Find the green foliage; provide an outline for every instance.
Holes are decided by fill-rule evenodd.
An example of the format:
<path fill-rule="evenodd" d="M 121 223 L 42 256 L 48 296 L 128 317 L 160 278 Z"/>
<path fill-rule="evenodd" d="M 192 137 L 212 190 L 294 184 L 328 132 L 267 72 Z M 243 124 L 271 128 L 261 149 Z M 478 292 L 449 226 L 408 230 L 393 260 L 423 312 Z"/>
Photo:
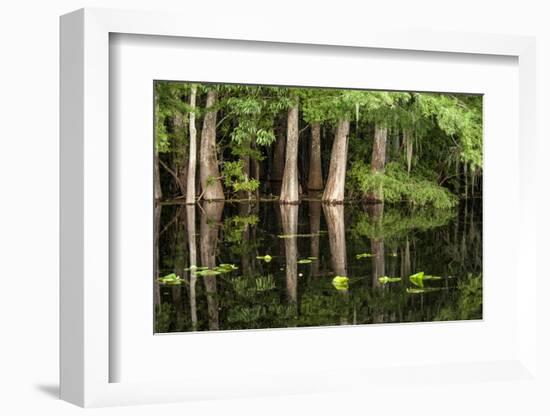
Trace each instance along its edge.
<path fill-rule="evenodd" d="M 159 283 L 171 285 L 180 285 L 183 281 L 181 278 L 174 273 L 170 273 L 170 274 L 164 276 L 157 279 Z"/>
<path fill-rule="evenodd" d="M 384 284 L 396 282 L 400 282 L 402 278 L 398 277 L 394 277 L 382 276 L 378 278 L 378 281 L 382 284 Z"/>
<path fill-rule="evenodd" d="M 409 276 L 409 278 L 410 282 L 419 287 L 422 288 L 424 287 L 424 272 L 419 272 Z"/>
<path fill-rule="evenodd" d="M 468 274 L 467 278 L 459 282 L 458 287 L 457 301 L 453 304 L 441 309 L 437 316 L 436 315 L 435 320 L 463 320 L 482 319 L 482 306 L 483 302 L 482 289 L 482 275 L 473 276 L 472 274 Z"/>
<path fill-rule="evenodd" d="M 222 166 L 222 174 L 226 188 L 232 189 L 233 192 L 237 192 L 241 191 L 248 192 L 255 192 L 259 186 L 259 180 L 249 178 L 243 171 L 243 164 L 242 159 L 234 162 L 225 162 Z"/>
<path fill-rule="evenodd" d="M 344 276 L 335 276 L 332 280 L 332 284 L 336 290 L 340 291 L 344 291 L 348 290 L 349 286 L 349 278 Z"/>
<path fill-rule="evenodd" d="M 257 215 L 251 214 L 253 215 L 241 216 L 237 215 L 237 216 L 230 217 L 225 219 L 223 225 L 223 229 L 225 233 L 225 240 L 229 243 L 242 243 L 243 233 L 248 226 L 255 225 L 257 224 L 259 220 Z"/>
<path fill-rule="evenodd" d="M 350 233 L 351 237 L 355 239 L 370 238 L 384 238 L 388 242 L 396 240 L 404 239 L 414 231 L 424 231 L 442 226 L 446 224 L 453 218 L 455 214 L 454 210 L 435 209 L 430 207 L 411 210 L 405 210 L 396 208 L 386 208 L 382 219 L 377 219 L 370 216 L 368 212 L 360 211 L 356 217 L 351 228 Z"/>
<path fill-rule="evenodd" d="M 445 188 L 438 185 L 435 181 L 431 180 L 420 174 L 412 175 L 408 175 L 404 167 L 397 163 L 392 162 L 387 164 L 385 173 L 372 172 L 369 165 L 361 161 L 355 161 L 348 172 L 346 186 L 351 193 L 365 195 L 371 192 L 378 192 L 382 190 L 385 202 L 394 203 L 407 202 L 414 206 L 431 206 L 438 209 L 447 209 L 455 206 L 458 202 L 458 198 Z"/>
<path fill-rule="evenodd" d="M 256 259 L 262 260 L 266 263 L 267 263 L 271 262 L 272 258 L 272 256 L 268 254 L 264 256 L 257 256 Z"/>

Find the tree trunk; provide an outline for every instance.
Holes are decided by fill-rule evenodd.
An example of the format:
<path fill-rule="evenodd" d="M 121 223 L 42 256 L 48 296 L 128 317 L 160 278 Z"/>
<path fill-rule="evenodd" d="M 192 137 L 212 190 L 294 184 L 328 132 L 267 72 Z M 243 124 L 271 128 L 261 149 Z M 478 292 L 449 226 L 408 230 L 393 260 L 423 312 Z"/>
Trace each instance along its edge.
<path fill-rule="evenodd" d="M 385 275 L 385 246 L 383 238 L 371 238 L 371 251 L 373 255 L 372 260 L 372 271 L 373 287 L 377 287 L 381 286 L 378 278 Z M 381 227 L 383 218 L 384 206 L 383 204 L 376 204 L 368 207 L 371 222 L 378 227 Z"/>
<path fill-rule="evenodd" d="M 347 265 L 346 242 L 344 216 L 344 204 L 334 205 L 323 204 L 323 209 L 327 226 L 330 250 L 332 268 L 335 275 L 340 276 L 347 276 Z"/>
<path fill-rule="evenodd" d="M 274 153 L 272 171 L 271 178 L 272 191 L 274 195 L 279 195 L 281 191 L 282 178 L 283 178 L 285 162 L 286 133 L 282 125 L 284 123 L 278 123 L 276 131 L 276 140 Z"/>
<path fill-rule="evenodd" d="M 403 133 L 403 140 L 405 145 L 406 151 L 407 170 L 408 174 L 410 173 L 412 161 L 413 149 L 413 144 L 411 132 L 408 130 L 404 130 Z"/>
<path fill-rule="evenodd" d="M 186 201 L 187 204 L 194 204 L 196 195 L 195 192 L 196 168 L 196 159 L 197 147 L 195 115 L 196 101 L 196 95 L 197 89 L 196 85 L 192 85 L 189 104 L 191 109 L 189 115 L 189 160 L 187 172 Z"/>
<path fill-rule="evenodd" d="M 187 174 L 189 162 L 189 151 L 186 147 L 182 145 L 178 160 L 176 160 L 176 172 L 178 179 L 177 181 L 181 196 L 186 196 L 187 180 Z M 185 121 L 181 113 L 178 112 L 173 119 L 174 127 L 177 135 L 183 135 L 186 127 L 185 125 Z"/>
<path fill-rule="evenodd" d="M 287 294 L 289 301 L 293 304 L 297 304 L 298 272 L 297 262 L 298 256 L 297 238 L 296 236 L 298 228 L 298 205 L 281 205 L 280 208 L 283 233 L 288 236 L 292 235 L 292 237 L 288 237 L 284 239 L 285 247 L 286 276 Z"/>
<path fill-rule="evenodd" d="M 252 178 L 257 180 L 260 184 L 260 162 L 257 158 L 253 158 L 252 163 L 252 169 L 253 171 Z M 255 198 L 259 200 L 260 187 L 258 187 L 255 192 Z M 257 151 L 258 149 L 257 144 L 256 146 L 255 140 L 252 144 L 252 148 Z"/>
<path fill-rule="evenodd" d="M 196 273 L 192 266 L 197 266 L 197 255 L 195 215 L 196 215 L 195 208 L 195 204 L 186 206 L 186 218 L 189 247 L 189 254 L 190 280 L 189 297 L 190 305 L 191 319 L 193 330 L 197 330 L 197 313 L 196 290 L 196 286 L 197 278 Z"/>
<path fill-rule="evenodd" d="M 371 173 L 376 174 L 383 174 L 385 169 L 386 148 L 387 134 L 387 128 L 376 124 L 375 128 L 371 166 Z M 368 193 L 367 198 L 368 202 L 383 202 L 383 190 L 381 186 L 379 188 Z"/>
<path fill-rule="evenodd" d="M 346 174 L 347 156 L 348 138 L 350 123 L 348 119 L 344 119 L 338 123 L 332 148 L 328 177 L 322 200 L 328 203 L 340 203 L 344 201 L 345 181 Z"/>
<path fill-rule="evenodd" d="M 321 150 L 320 123 L 313 123 L 311 126 L 311 136 L 310 159 L 309 163 L 308 186 L 309 190 L 323 190 L 323 183 L 321 165 Z"/>
<path fill-rule="evenodd" d="M 154 176 L 155 178 L 154 191 L 154 195 L 155 201 L 159 201 L 162 197 L 162 191 L 160 179 L 159 158 L 158 152 L 155 150 Z"/>
<path fill-rule="evenodd" d="M 297 166 L 298 152 L 298 138 L 299 140 L 298 122 L 299 108 L 297 102 L 288 112 L 286 150 L 285 164 L 281 191 L 280 202 L 285 203 L 299 203 L 298 177 L 298 170 Z"/>
<path fill-rule="evenodd" d="M 218 233 L 221 222 L 224 202 L 217 201 L 204 204 L 201 214 L 200 234 L 201 234 L 200 248 L 201 260 L 201 266 L 205 266 L 211 269 L 216 266 L 216 255 L 218 239 Z M 215 275 L 211 276 L 202 276 L 204 282 L 207 299 L 209 326 L 210 330 L 219 330 L 219 309 L 217 297 L 217 280 Z"/>
<path fill-rule="evenodd" d="M 310 256 L 316 258 L 311 265 L 311 275 L 315 277 L 319 276 L 320 248 L 319 250 L 320 238 L 319 233 L 320 229 L 321 211 L 321 202 L 319 201 L 309 200 L 309 218 L 311 239 L 310 252 Z"/>
<path fill-rule="evenodd" d="M 202 191 L 202 197 L 206 200 L 223 200 L 225 199 L 221 182 L 216 149 L 216 132 L 217 110 L 212 108 L 216 105 L 217 99 L 217 93 L 214 89 L 207 92 L 206 110 L 201 136 L 200 159 L 200 180 Z"/>

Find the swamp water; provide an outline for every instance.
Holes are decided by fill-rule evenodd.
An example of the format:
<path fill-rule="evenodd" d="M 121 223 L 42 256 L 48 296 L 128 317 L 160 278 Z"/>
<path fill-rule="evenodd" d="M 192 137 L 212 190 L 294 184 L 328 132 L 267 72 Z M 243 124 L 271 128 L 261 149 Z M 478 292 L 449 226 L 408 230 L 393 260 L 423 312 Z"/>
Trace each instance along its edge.
<path fill-rule="evenodd" d="M 419 209 L 412 211 L 405 207 L 348 203 L 341 205 L 326 205 L 317 200 L 305 200 L 297 205 L 281 205 L 276 202 L 204 202 L 194 205 L 164 203 L 156 207 L 156 236 L 157 242 L 155 288 L 155 332 L 176 332 L 294 327 L 482 319 L 482 230 L 480 201 L 471 200 L 452 210 Z"/>

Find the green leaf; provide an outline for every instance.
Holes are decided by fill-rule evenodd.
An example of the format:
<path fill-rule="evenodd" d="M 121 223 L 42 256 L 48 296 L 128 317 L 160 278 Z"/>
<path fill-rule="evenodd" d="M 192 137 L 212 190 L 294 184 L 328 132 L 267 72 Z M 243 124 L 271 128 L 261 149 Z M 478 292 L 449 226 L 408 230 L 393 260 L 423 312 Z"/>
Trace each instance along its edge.
<path fill-rule="evenodd" d="M 374 255 L 370 253 L 361 253 L 359 254 L 355 255 L 356 259 L 360 259 L 364 258 L 373 257 Z"/>
<path fill-rule="evenodd" d="M 216 270 L 212 270 L 208 269 L 209 270 L 202 270 L 196 273 L 197 276 L 209 276 L 220 275 L 221 273 L 221 272 Z"/>
<path fill-rule="evenodd" d="M 308 264 L 312 263 L 312 260 L 310 259 L 302 259 L 297 261 L 298 264 Z"/>
<path fill-rule="evenodd" d="M 409 276 L 409 278 L 410 282 L 419 287 L 422 288 L 424 287 L 423 278 L 424 280 L 424 272 L 419 272 L 417 273 Z"/>
<path fill-rule="evenodd" d="M 235 270 L 238 270 L 238 267 L 233 264 L 227 264 L 223 263 L 215 267 L 213 270 L 218 271 L 221 273 L 228 273 Z"/>
<path fill-rule="evenodd" d="M 400 277 L 394 277 L 382 276 L 378 278 L 378 279 L 381 284 L 385 284 L 394 282 L 398 282 L 402 280 L 401 279 Z"/>
<path fill-rule="evenodd" d="M 340 291 L 344 291 L 348 290 L 349 286 L 349 278 L 344 276 L 335 276 L 332 281 L 332 285 L 338 290 Z"/>
<path fill-rule="evenodd" d="M 441 280 L 442 278 L 441 276 L 425 275 L 424 274 L 423 280 Z"/>
<path fill-rule="evenodd" d="M 272 258 L 273 257 L 268 254 L 264 255 L 266 256 L 257 256 L 256 258 L 260 260 L 262 260 L 267 263 L 271 262 Z"/>
<path fill-rule="evenodd" d="M 156 280 L 160 283 L 174 285 L 178 285 L 182 283 L 183 281 L 181 278 L 174 273 L 171 273 L 167 275 L 159 278 Z"/>

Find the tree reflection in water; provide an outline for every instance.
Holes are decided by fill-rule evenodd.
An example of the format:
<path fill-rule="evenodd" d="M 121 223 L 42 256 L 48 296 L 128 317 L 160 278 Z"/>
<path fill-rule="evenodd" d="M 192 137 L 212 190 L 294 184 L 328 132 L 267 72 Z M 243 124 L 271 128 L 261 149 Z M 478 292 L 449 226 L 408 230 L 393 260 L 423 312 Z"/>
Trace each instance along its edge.
<path fill-rule="evenodd" d="M 482 233 L 480 211 L 473 202 L 456 210 L 414 210 L 404 207 L 386 207 L 382 204 L 324 204 L 317 200 L 311 199 L 298 204 L 281 204 L 270 202 L 205 202 L 195 206 L 166 204 L 155 212 L 159 219 L 158 277 L 175 272 L 182 274 L 183 282 L 178 288 L 161 284 L 155 302 L 157 332 L 170 332 L 354 324 L 408 322 L 481 318 Z M 421 294 L 407 277 L 419 271 L 442 278 L 425 283 L 430 289 Z M 332 283 L 334 276 L 349 277 L 348 290 L 336 290 Z M 401 278 L 400 282 L 382 283 L 380 278 L 388 275 L 392 278 Z M 196 226 L 196 215 L 201 225 Z"/>

